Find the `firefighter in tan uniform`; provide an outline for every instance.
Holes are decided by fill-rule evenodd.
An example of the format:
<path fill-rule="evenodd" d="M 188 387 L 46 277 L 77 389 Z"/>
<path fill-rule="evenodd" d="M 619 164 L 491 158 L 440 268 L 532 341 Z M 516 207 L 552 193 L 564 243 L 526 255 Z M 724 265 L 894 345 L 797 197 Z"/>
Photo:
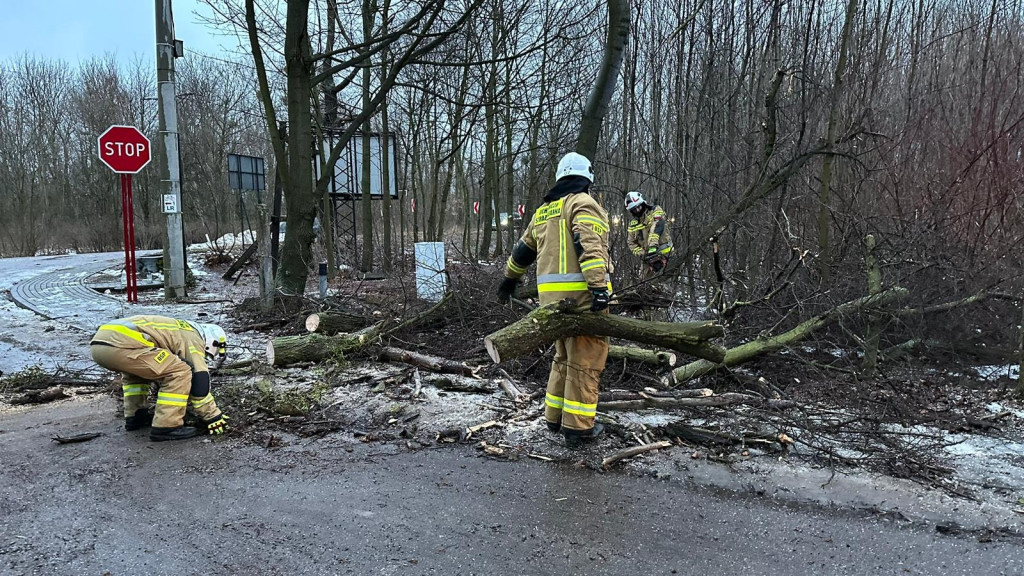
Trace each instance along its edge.
<path fill-rule="evenodd" d="M 505 278 L 499 289 L 499 300 L 508 301 L 527 268 L 536 260 L 538 295 L 542 305 L 571 298 L 595 312 L 607 313 L 610 296 L 608 241 L 608 214 L 588 193 L 593 177 L 590 161 L 582 155 L 570 153 L 562 158 L 556 171 L 556 184 L 546 195 L 506 264 Z M 581 335 L 556 341 L 555 354 L 547 385 L 545 419 L 550 430 L 563 432 L 567 447 L 575 447 L 600 435 L 604 426 L 595 422 L 600 377 L 605 365 L 609 346 L 607 338 Z"/>
<path fill-rule="evenodd" d="M 221 327 L 211 324 L 199 324 L 167 317 L 139 315 L 112 321 L 100 327 L 90 342 L 93 359 L 103 367 L 123 374 L 124 410 L 127 430 L 136 430 L 151 425 L 150 438 L 154 441 L 186 439 L 196 435 L 196 428 L 184 425 L 186 406 L 190 403 L 210 434 L 222 434 L 227 428 L 226 417 L 218 408 L 210 391 L 210 377 L 206 359 L 223 358 L 226 353 L 226 335 Z M 153 380 L 159 382 L 155 413 L 150 415 L 147 408 L 150 384 Z"/>
<path fill-rule="evenodd" d="M 666 266 L 673 249 L 673 245 L 665 211 L 659 206 L 648 202 L 640 191 L 630 191 L 625 198 L 625 206 L 633 217 L 628 226 L 627 233 L 627 242 L 633 254 L 642 257 L 647 267 L 647 277 L 658 273 Z"/>

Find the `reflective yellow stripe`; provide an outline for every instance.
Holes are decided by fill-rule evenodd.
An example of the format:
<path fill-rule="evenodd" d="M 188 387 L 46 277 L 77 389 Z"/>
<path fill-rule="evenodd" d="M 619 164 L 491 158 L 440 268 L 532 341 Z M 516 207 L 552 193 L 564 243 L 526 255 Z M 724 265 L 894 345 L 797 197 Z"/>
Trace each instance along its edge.
<path fill-rule="evenodd" d="M 176 406 L 187 406 L 188 394 L 180 394 L 164 392 L 158 392 L 157 404 L 160 404 Z"/>
<path fill-rule="evenodd" d="M 196 355 L 201 355 L 205 353 L 201 351 L 195 347 L 191 345 L 190 344 L 189 349 L 190 353 Z"/>
<path fill-rule="evenodd" d="M 213 398 L 211 394 L 207 394 L 206 396 L 198 400 L 192 399 L 192 406 L 197 408 L 205 405 L 213 401 Z"/>
<path fill-rule="evenodd" d="M 515 261 L 510 257 L 507 261 L 507 268 L 514 273 L 520 275 L 525 274 L 526 268 L 522 267 L 515 263 Z"/>
<path fill-rule="evenodd" d="M 608 223 L 592 216 L 580 216 L 577 221 L 581 224 L 590 224 L 595 232 L 599 234 L 603 234 L 608 231 L 609 228 Z"/>
<path fill-rule="evenodd" d="M 142 333 L 120 325 L 114 324 L 106 324 L 99 327 L 99 330 L 110 330 L 126 336 L 142 343 L 149 347 L 156 346 L 151 342 Z"/>
<path fill-rule="evenodd" d="M 123 385 L 123 396 L 127 397 L 134 396 L 144 396 L 148 395 L 149 389 L 149 385 L 143 384 L 133 384 L 129 385 Z"/>
<path fill-rule="evenodd" d="M 545 399 L 546 405 L 555 408 L 562 409 L 564 400 L 563 398 L 555 396 L 549 393 L 547 393 Z"/>
<path fill-rule="evenodd" d="M 605 261 L 601 259 L 595 259 L 591 260 L 585 261 L 581 264 L 581 271 L 585 271 L 596 268 L 603 267 L 606 265 Z"/>
<path fill-rule="evenodd" d="M 582 282 L 557 282 L 541 284 L 538 284 L 538 292 L 561 292 L 584 291 L 588 289 L 588 284 L 584 281 Z"/>
<path fill-rule="evenodd" d="M 563 410 L 568 413 L 583 416 L 595 416 L 597 404 L 586 404 L 565 399 Z"/>
<path fill-rule="evenodd" d="M 660 235 L 655 233 L 651 233 L 648 238 L 648 244 L 652 245 L 657 243 L 660 237 Z"/>
<path fill-rule="evenodd" d="M 633 254 L 638 256 L 642 254 L 643 253 L 643 249 L 640 247 L 634 247 L 632 251 L 633 251 Z"/>
<path fill-rule="evenodd" d="M 567 231 L 565 226 L 559 223 L 559 238 L 560 242 L 559 257 L 559 273 L 563 274 L 567 273 L 567 261 L 566 257 L 567 251 Z"/>

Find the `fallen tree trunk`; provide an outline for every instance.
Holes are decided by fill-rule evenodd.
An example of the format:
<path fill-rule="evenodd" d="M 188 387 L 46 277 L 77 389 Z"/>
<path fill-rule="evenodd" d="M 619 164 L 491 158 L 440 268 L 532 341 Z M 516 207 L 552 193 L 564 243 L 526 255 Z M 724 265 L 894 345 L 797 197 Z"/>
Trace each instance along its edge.
<path fill-rule="evenodd" d="M 788 435 L 746 434 L 739 436 L 734 434 L 686 425 L 680 422 L 673 422 L 661 427 L 666 435 L 693 443 L 707 446 L 730 447 L 739 445 L 763 447 L 773 450 L 783 449 L 787 445 Z"/>
<path fill-rule="evenodd" d="M 601 466 L 606 468 L 619 461 L 628 458 L 651 451 L 671 447 L 672 443 L 668 441 L 661 441 L 637 446 L 624 449 L 614 453 L 603 459 Z"/>
<path fill-rule="evenodd" d="M 698 388 L 700 389 L 678 390 L 667 392 L 648 392 L 614 391 L 602 392 L 599 396 L 599 402 L 625 401 L 642 400 L 653 397 L 656 398 L 700 398 L 713 396 L 714 392 L 710 389 L 706 388 Z"/>
<path fill-rule="evenodd" d="M 266 351 L 268 364 L 274 366 L 283 366 L 300 362 L 318 362 L 341 357 L 370 343 L 379 336 L 380 324 L 365 328 L 357 333 L 328 336 L 314 333 L 305 335 L 277 337 L 268 342 Z"/>
<path fill-rule="evenodd" d="M 573 299 L 536 308 L 525 317 L 486 337 L 484 343 L 490 357 L 496 363 L 520 357 L 560 339 L 581 335 L 610 336 L 666 348 L 719 363 L 725 356 L 725 349 L 707 340 L 724 335 L 723 327 L 710 322 L 685 323 L 651 322 L 618 316 L 578 311 Z"/>
<path fill-rule="evenodd" d="M 676 383 L 681 383 L 715 371 L 723 367 L 731 367 L 742 363 L 760 355 L 776 351 L 806 338 L 816 331 L 848 315 L 889 305 L 906 297 L 910 293 L 906 288 L 894 287 L 882 292 L 845 303 L 824 313 L 818 315 L 779 335 L 755 340 L 730 349 L 726 352 L 724 360 L 718 361 L 704 359 L 689 363 L 674 370 L 673 377 Z"/>
<path fill-rule="evenodd" d="M 652 350 L 630 346 L 610 345 L 608 355 L 609 358 L 622 359 L 660 366 L 675 367 L 677 360 L 676 354 L 671 352 Z"/>
<path fill-rule="evenodd" d="M 10 404 L 17 405 L 48 402 L 69 397 L 60 386 L 55 386 L 50 388 L 28 392 L 20 396 L 15 397 L 10 400 Z"/>
<path fill-rule="evenodd" d="M 734 405 L 746 405 L 759 406 L 777 409 L 784 409 L 796 406 L 793 401 L 767 399 L 756 396 L 736 393 L 727 393 L 720 395 L 690 398 L 666 398 L 650 396 L 633 400 L 617 400 L 598 403 L 597 411 L 637 410 L 653 408 L 669 409 L 687 407 L 718 407 Z"/>
<path fill-rule="evenodd" d="M 367 326 L 369 322 L 363 317 L 358 315 L 334 311 L 336 312 L 327 312 L 315 313 L 308 316 L 305 321 L 305 326 L 308 332 L 329 335 L 335 335 L 341 333 L 347 333 L 359 330 Z"/>
<path fill-rule="evenodd" d="M 415 352 L 392 347 L 384 347 L 379 355 L 382 360 L 405 363 L 410 365 L 440 373 L 457 374 L 469 376 L 477 376 L 477 369 L 470 367 L 463 363 Z"/>

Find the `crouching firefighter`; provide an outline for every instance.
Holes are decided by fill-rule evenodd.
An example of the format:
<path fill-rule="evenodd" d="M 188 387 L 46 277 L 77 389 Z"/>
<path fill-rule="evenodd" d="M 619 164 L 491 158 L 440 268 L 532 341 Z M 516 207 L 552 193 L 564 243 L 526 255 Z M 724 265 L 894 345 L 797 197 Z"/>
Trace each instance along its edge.
<path fill-rule="evenodd" d="M 123 381 L 125 425 L 126 430 L 137 430 L 151 425 L 150 438 L 154 441 L 179 440 L 197 435 L 197 428 L 183 425 L 187 404 L 191 404 L 209 434 L 222 434 L 227 428 L 227 417 L 219 410 L 210 390 L 210 376 L 206 359 L 224 359 L 227 345 L 225 331 L 217 325 L 196 323 L 160 316 L 139 315 L 102 324 L 90 342 L 92 357 L 97 364 L 107 369 L 122 373 Z M 149 413 L 148 402 L 150 383 L 155 381 L 159 385 L 154 415 Z"/>
<path fill-rule="evenodd" d="M 611 289 L 608 259 L 608 214 L 589 194 L 593 174 L 590 161 L 582 155 L 570 152 L 558 163 L 555 185 L 545 196 L 507 262 L 504 279 L 498 291 L 499 299 L 506 303 L 514 293 L 517 283 L 532 263 L 537 263 L 537 287 L 541 306 L 571 297 L 594 312 L 607 313 Z M 607 337 L 582 335 L 556 341 L 554 358 L 547 386 L 545 416 L 548 428 L 553 432 L 563 432 L 567 447 L 573 448 L 600 435 L 604 426 L 595 422 L 600 377 L 605 365 L 609 347 Z"/>
<path fill-rule="evenodd" d="M 668 226 L 666 213 L 662 208 L 647 201 L 640 191 L 630 191 L 625 198 L 625 206 L 627 210 L 633 217 L 628 226 L 627 234 L 628 244 L 633 254 L 643 258 L 646 265 L 646 277 L 659 273 L 666 266 L 674 248 Z"/>

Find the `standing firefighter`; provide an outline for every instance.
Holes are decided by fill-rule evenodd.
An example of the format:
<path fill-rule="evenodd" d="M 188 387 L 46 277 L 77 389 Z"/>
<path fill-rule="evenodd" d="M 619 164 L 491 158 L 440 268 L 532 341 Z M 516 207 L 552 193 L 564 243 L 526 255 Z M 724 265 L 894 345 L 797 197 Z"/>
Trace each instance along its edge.
<path fill-rule="evenodd" d="M 558 163 L 555 186 L 548 192 L 507 262 L 505 277 L 498 291 L 500 301 L 507 302 L 527 268 L 536 261 L 538 294 L 542 305 L 572 298 L 592 311 L 607 313 L 610 295 L 608 256 L 608 215 L 588 193 L 593 177 L 590 160 L 581 155 L 569 152 Z M 599 381 L 606 362 L 608 343 L 607 338 L 581 335 L 556 341 L 556 351 L 547 386 L 545 417 L 549 429 L 554 432 L 563 431 L 567 447 L 575 447 L 600 435 L 604 426 L 595 423 Z"/>
<path fill-rule="evenodd" d="M 625 198 L 625 207 L 633 217 L 628 226 L 628 233 L 627 240 L 632 253 L 643 258 L 648 270 L 648 275 L 659 273 L 665 266 L 673 250 L 673 244 L 668 226 L 666 213 L 661 207 L 648 202 L 640 191 L 630 191 Z"/>
<path fill-rule="evenodd" d="M 90 342 L 93 359 L 102 367 L 122 373 L 126 430 L 137 430 L 152 424 L 150 438 L 154 441 L 177 440 L 196 436 L 196 428 L 183 425 L 187 402 L 191 404 L 209 434 L 222 434 L 227 427 L 227 418 L 218 408 L 210 391 L 210 374 L 205 360 L 225 357 L 227 344 L 225 332 L 217 325 L 192 323 L 167 317 L 141 315 L 112 321 L 100 327 Z M 150 415 L 147 407 L 151 381 L 159 382 L 155 413 Z"/>

